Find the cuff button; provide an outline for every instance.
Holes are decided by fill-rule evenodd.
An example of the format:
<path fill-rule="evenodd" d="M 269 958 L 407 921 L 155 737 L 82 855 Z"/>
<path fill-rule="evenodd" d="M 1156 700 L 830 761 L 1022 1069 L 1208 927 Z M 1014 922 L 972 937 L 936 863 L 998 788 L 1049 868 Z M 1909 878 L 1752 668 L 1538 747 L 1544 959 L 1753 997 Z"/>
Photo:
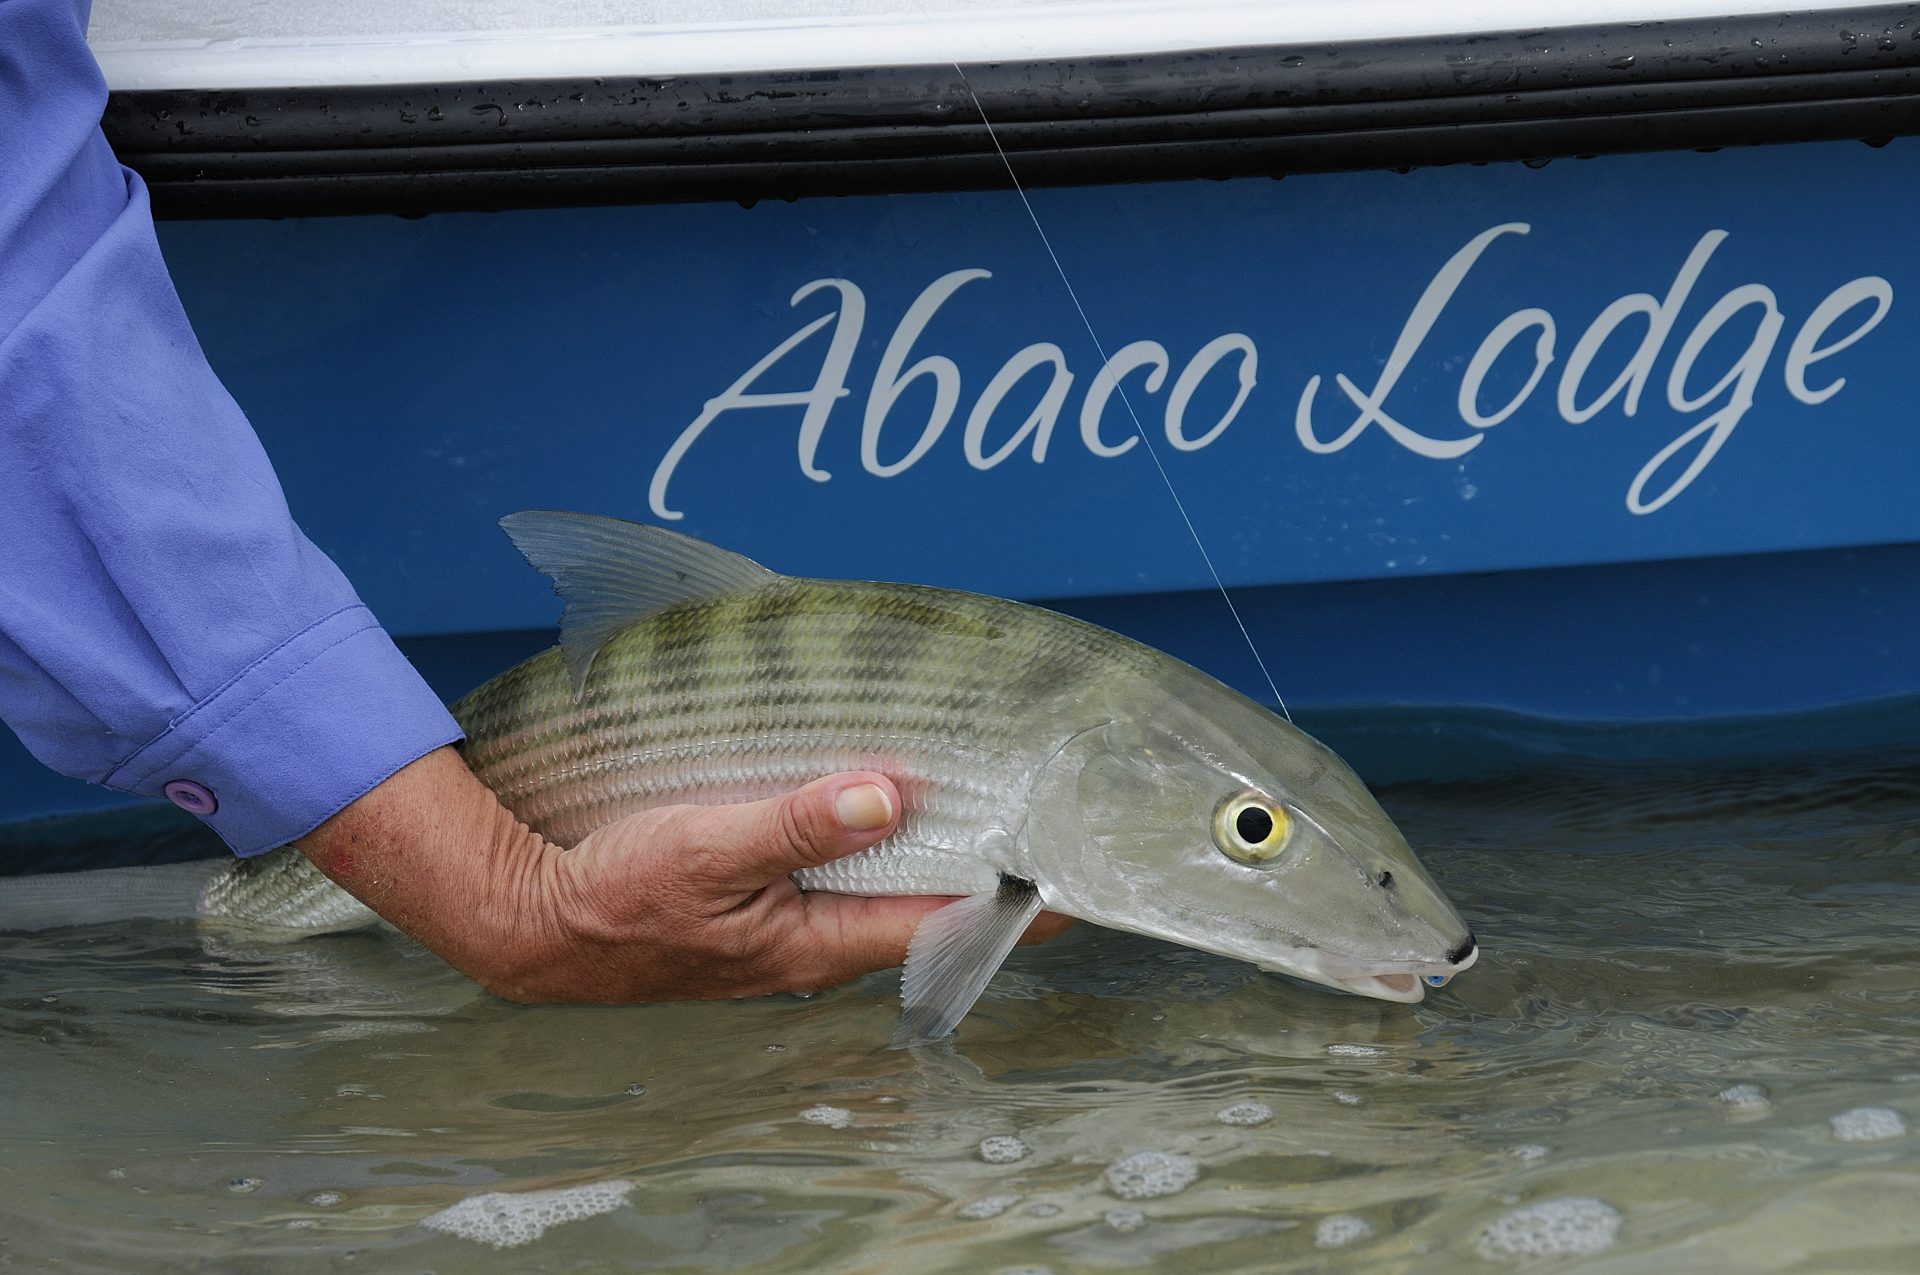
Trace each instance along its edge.
<path fill-rule="evenodd" d="M 192 780 L 178 779 L 167 783 L 162 790 L 167 799 L 180 808 L 198 817 L 204 818 L 215 813 L 219 807 L 217 799 L 209 788 Z"/>

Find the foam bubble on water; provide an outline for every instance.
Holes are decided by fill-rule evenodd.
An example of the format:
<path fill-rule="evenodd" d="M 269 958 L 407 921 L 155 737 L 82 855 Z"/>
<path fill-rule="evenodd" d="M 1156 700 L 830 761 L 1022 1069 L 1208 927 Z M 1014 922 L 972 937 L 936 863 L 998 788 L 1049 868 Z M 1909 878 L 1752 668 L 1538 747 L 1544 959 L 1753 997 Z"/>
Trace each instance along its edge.
<path fill-rule="evenodd" d="M 983 1139 L 978 1146 L 979 1157 L 985 1162 L 997 1164 L 1012 1163 L 1024 1158 L 1030 1153 L 1029 1147 L 1020 1138 L 1009 1135 L 994 1135 Z"/>
<path fill-rule="evenodd" d="M 1550 1148 L 1541 1144 L 1521 1144 L 1510 1148 L 1508 1154 L 1513 1157 L 1524 1162 L 1533 1162 L 1544 1158 L 1550 1154 Z"/>
<path fill-rule="evenodd" d="M 330 1190 L 315 1191 L 306 1197 L 306 1202 L 313 1206 L 328 1207 L 339 1204 L 344 1197 L 341 1192 Z"/>
<path fill-rule="evenodd" d="M 1593 1255 L 1604 1251 L 1615 1244 L 1623 1219 L 1618 1209 L 1594 1197 L 1560 1197 L 1513 1210 L 1482 1229 L 1474 1244 L 1481 1257 L 1496 1260 L 1523 1260 L 1531 1258 Z"/>
<path fill-rule="evenodd" d="M 1760 1085 L 1749 1083 L 1740 1083 L 1728 1087 L 1716 1093 L 1716 1100 L 1738 1111 L 1758 1111 L 1770 1108 L 1772 1104 L 1766 1089 Z"/>
<path fill-rule="evenodd" d="M 1047 1218 L 1057 1216 L 1063 1212 L 1061 1205 L 1048 1201 L 1040 1201 L 1032 1204 L 1025 1210 L 1030 1217 Z"/>
<path fill-rule="evenodd" d="M 817 1105 L 804 1110 L 799 1114 L 799 1118 L 806 1122 L 834 1129 L 843 1129 L 851 1125 L 853 1117 L 851 1112 L 845 1108 L 826 1105 Z"/>
<path fill-rule="evenodd" d="M 537 1239 L 553 1226 L 610 1212 L 622 1205 L 634 1186 L 627 1180 L 608 1180 L 579 1186 L 517 1193 L 489 1192 L 472 1196 L 421 1220 L 421 1226 L 502 1249 L 522 1246 Z"/>
<path fill-rule="evenodd" d="M 1878 1141 L 1904 1136 L 1909 1130 L 1901 1113 L 1891 1108 L 1868 1106 L 1851 1109 L 1831 1117 L 1829 1123 L 1835 1138 L 1841 1141 L 1852 1142 Z"/>
<path fill-rule="evenodd" d="M 1231 1105 L 1215 1113 L 1215 1119 L 1222 1124 L 1240 1126 L 1256 1126 L 1271 1121 L 1274 1116 L 1273 1109 L 1266 1104 L 1248 1101 Z"/>
<path fill-rule="evenodd" d="M 1367 1238 L 1373 1234 L 1373 1227 L 1365 1219 L 1349 1214 L 1334 1214 L 1321 1219 L 1315 1229 L 1315 1245 L 1321 1248 L 1337 1248 Z"/>
<path fill-rule="evenodd" d="M 1105 1174 L 1110 1191 L 1124 1199 L 1142 1199 L 1173 1195 L 1190 1186 L 1199 1177 L 1199 1167 L 1196 1161 L 1185 1155 L 1155 1151 L 1142 1151 L 1125 1156 L 1108 1167 Z"/>
<path fill-rule="evenodd" d="M 1374 1057 L 1382 1055 L 1385 1051 L 1380 1048 L 1370 1046 L 1347 1044 L 1331 1044 L 1327 1046 L 1327 1053 L 1335 1056 L 1358 1057 Z"/>
<path fill-rule="evenodd" d="M 1105 1212 L 1104 1219 L 1106 1226 L 1121 1234 L 1131 1234 L 1143 1228 L 1147 1221 L 1146 1214 L 1141 1210 L 1134 1208 L 1118 1208 Z"/>
<path fill-rule="evenodd" d="M 1336 1100 L 1344 1105 L 1359 1105 L 1362 1100 L 1359 1096 L 1347 1091 L 1335 1090 L 1332 1095 Z"/>
<path fill-rule="evenodd" d="M 263 1184 L 263 1180 L 256 1177 L 235 1177 L 228 1184 L 227 1188 L 231 1193 L 242 1194 L 250 1193 L 259 1189 Z"/>
<path fill-rule="evenodd" d="M 957 1216 L 971 1220 L 978 1220 L 996 1217 L 1020 1202 L 1023 1197 L 1017 1194 L 999 1194 L 983 1197 L 960 1207 L 956 1212 Z"/>

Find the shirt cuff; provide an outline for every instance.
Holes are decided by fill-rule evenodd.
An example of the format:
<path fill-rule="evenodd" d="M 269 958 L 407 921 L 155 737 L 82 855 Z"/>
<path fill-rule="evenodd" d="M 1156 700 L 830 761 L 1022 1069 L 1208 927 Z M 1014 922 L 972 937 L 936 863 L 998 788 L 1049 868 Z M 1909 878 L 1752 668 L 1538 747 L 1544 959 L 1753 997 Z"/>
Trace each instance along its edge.
<path fill-rule="evenodd" d="M 163 796 L 203 819 L 240 856 L 255 855 L 298 839 L 416 758 L 463 737 L 458 725 L 363 604 L 332 612 L 264 656 L 178 718 L 102 781 L 108 787 L 149 797 Z"/>

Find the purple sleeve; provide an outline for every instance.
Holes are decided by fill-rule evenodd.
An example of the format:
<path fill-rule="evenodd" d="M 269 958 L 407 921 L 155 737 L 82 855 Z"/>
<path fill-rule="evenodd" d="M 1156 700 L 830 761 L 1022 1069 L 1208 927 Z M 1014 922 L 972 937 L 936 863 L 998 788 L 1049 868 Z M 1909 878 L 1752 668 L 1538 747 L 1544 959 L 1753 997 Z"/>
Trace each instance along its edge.
<path fill-rule="evenodd" d="M 83 39 L 87 0 L 0 0 L 0 713 L 34 754 L 53 769 L 143 797 L 169 795 L 202 817 L 242 856 L 298 838 L 410 761 L 459 737 L 458 727 L 334 566 L 294 525 L 267 457 L 245 418 L 207 365 L 164 270 L 140 179 L 117 164 L 98 126 L 107 90 Z"/>

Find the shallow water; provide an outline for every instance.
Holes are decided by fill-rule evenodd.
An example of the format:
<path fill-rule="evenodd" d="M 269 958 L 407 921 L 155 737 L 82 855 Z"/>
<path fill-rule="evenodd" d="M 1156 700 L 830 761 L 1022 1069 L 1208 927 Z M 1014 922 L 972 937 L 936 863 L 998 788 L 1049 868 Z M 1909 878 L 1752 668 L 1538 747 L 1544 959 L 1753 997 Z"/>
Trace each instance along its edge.
<path fill-rule="evenodd" d="M 1500 1237 L 1526 1230 L 1529 1207 L 1562 1199 L 1560 1239 L 1598 1252 L 1549 1260 L 1553 1271 L 1912 1270 L 1920 1265 L 1920 1133 L 1850 1142 L 1829 1122 L 1856 1107 L 1887 1108 L 1920 1125 L 1920 757 L 1723 770 L 1585 766 L 1471 785 L 1390 788 L 1382 797 L 1480 936 L 1485 956 L 1454 984 L 1413 1008 L 1325 993 L 1211 957 L 1086 927 L 1047 948 L 1017 953 L 948 1050 L 888 1052 L 896 978 L 883 974 L 811 999 L 637 1008 L 518 1008 L 489 1000 L 394 934 L 346 935 L 279 947 L 172 925 L 114 925 L 0 937 L 0 1267 L 81 1271 L 951 1271 L 1487 1271 L 1513 1267 Z M 609 1183 L 600 1212 L 503 1251 L 419 1223 L 467 1196 Z M 1106 1169 L 1140 1150 L 1191 1158 L 1198 1179 L 1169 1195 L 1122 1199 Z M 1264 1124 L 1225 1124 L 1217 1114 L 1240 1103 L 1272 1109 Z"/>

